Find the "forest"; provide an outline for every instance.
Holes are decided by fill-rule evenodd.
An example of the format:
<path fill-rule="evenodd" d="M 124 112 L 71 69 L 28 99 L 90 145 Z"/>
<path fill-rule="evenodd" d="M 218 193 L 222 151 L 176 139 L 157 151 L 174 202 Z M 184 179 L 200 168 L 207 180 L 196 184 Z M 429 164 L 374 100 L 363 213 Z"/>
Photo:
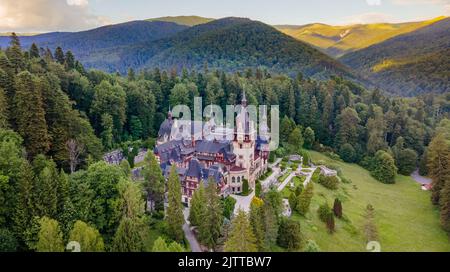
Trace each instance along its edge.
<path fill-rule="evenodd" d="M 158 164 L 151 153 L 145 160 L 143 183 L 132 182 L 130 175 L 131 165 L 125 160 L 119 167 L 102 162 L 102 154 L 113 149 L 140 146 L 152 148 L 156 134 L 170 107 L 179 104 L 192 105 L 194 96 L 202 96 L 205 104 L 237 104 L 244 89 L 250 104 L 280 105 L 281 148 L 273 154 L 280 157 L 292 150 L 307 153 L 307 148 L 365 167 L 382 183 L 394 183 L 396 174 L 409 175 L 419 166 L 421 174 L 433 177 L 432 203 L 440 209 L 442 227 L 450 232 L 450 166 L 450 94 L 426 94 L 412 98 L 389 97 L 378 89 L 368 90 L 355 83 L 337 76 L 318 81 L 299 73 L 294 77 L 256 68 L 232 73 L 222 70 L 210 69 L 206 64 L 201 70 L 129 70 L 126 76 L 85 69 L 72 53 L 59 47 L 52 51 L 34 44 L 27 50 L 22 50 L 18 36 L 12 35 L 10 45 L 0 52 L 0 251 L 64 251 L 66 242 L 74 240 L 83 241 L 83 251 L 182 251 L 188 249 L 180 227 L 185 223 L 181 211 L 180 185 L 173 169 L 166 185 Z M 210 208 L 199 207 L 200 214 L 215 224 L 200 224 L 201 240 L 212 249 L 222 244 L 225 251 L 264 251 L 272 242 L 292 250 L 298 249 L 300 226 L 280 216 L 281 196 L 271 191 L 263 197 L 265 203 L 256 203 L 252 214 L 241 213 L 233 219 L 231 231 L 223 231 L 226 201 L 219 198 L 214 186 L 208 186 L 198 197 Z M 168 215 L 161 214 L 162 204 L 150 210 L 144 201 L 150 197 L 160 200 L 167 191 L 169 202 Z M 164 239 L 160 237 L 151 246 L 144 244 L 150 227 L 160 223 Z M 245 246 L 241 243 L 239 234 L 252 232 Z M 265 222 L 254 220 L 265 217 Z"/>

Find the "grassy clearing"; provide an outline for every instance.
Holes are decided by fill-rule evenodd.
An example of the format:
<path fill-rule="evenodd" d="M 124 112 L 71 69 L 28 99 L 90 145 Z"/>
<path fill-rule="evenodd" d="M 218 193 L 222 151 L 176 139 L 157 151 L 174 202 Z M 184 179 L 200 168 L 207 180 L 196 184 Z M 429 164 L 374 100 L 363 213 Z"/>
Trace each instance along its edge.
<path fill-rule="evenodd" d="M 371 204 L 375 209 L 375 221 L 378 229 L 382 251 L 450 251 L 450 244 L 448 236 L 440 227 L 437 209 L 432 206 L 430 200 L 430 193 L 421 190 L 419 185 L 409 177 L 398 175 L 396 184 L 391 185 L 383 184 L 373 179 L 366 170 L 357 165 L 335 161 L 317 152 L 311 152 L 312 160 L 322 160 L 340 167 L 344 176 L 351 181 L 350 185 L 341 183 L 338 190 L 331 191 L 316 183 L 310 211 L 305 218 L 297 214 L 293 214 L 293 218 L 301 221 L 303 232 L 308 240 L 313 238 L 323 251 L 365 251 L 366 241 L 363 231 L 364 220 L 363 216 L 366 205 Z M 319 220 L 317 213 L 318 206 L 327 200 L 331 207 L 336 196 L 343 201 L 343 212 L 346 220 L 336 219 L 336 233 L 328 234 L 325 224 Z"/>

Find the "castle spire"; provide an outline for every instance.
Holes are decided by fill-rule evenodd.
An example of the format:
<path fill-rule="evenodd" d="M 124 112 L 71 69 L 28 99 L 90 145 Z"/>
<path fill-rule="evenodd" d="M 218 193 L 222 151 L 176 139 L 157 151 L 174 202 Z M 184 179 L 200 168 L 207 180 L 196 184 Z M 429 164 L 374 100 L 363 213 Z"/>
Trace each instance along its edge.
<path fill-rule="evenodd" d="M 245 90 L 244 89 L 242 98 L 241 103 L 242 107 L 246 107 L 247 106 L 247 102 Z"/>
<path fill-rule="evenodd" d="M 169 104 L 168 118 L 170 120 L 172 120 L 172 113 L 170 105 Z"/>

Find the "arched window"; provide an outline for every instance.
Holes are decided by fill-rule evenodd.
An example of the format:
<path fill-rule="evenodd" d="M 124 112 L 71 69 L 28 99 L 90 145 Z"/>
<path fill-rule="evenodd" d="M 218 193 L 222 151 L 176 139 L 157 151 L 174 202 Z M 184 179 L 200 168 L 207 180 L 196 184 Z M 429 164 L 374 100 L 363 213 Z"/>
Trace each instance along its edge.
<path fill-rule="evenodd" d="M 232 177 L 232 183 L 235 183 L 235 177 Z"/>
<path fill-rule="evenodd" d="M 242 181 L 245 179 L 243 175 L 241 179 L 242 179 Z"/>
<path fill-rule="evenodd" d="M 241 182 L 241 178 L 239 176 L 237 179 L 238 184 L 239 183 Z"/>

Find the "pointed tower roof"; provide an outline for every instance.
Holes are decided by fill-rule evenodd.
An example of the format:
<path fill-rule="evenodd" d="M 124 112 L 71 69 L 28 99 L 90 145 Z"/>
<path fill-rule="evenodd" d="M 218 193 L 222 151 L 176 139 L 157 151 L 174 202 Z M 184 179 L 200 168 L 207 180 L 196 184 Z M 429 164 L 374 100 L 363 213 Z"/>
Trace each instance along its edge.
<path fill-rule="evenodd" d="M 247 106 L 247 102 L 245 90 L 244 89 L 242 98 L 241 103 L 241 104 L 244 108 L 245 107 Z"/>

